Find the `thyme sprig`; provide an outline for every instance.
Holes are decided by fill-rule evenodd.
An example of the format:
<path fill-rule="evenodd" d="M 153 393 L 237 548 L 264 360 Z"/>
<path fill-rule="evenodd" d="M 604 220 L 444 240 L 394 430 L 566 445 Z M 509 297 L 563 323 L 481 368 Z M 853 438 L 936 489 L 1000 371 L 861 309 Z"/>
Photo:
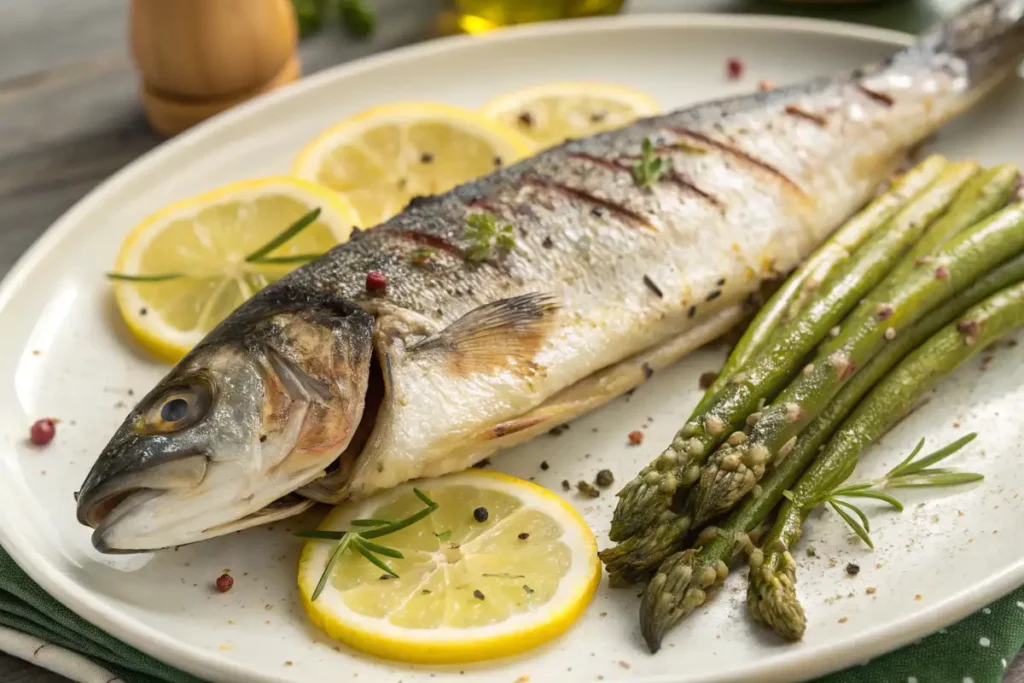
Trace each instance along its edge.
<path fill-rule="evenodd" d="M 632 168 L 632 172 L 635 183 L 642 188 L 651 189 L 655 184 L 669 168 L 669 162 L 656 153 L 650 138 L 644 138 L 641 147 L 641 158 Z"/>
<path fill-rule="evenodd" d="M 413 492 L 426 506 L 404 519 L 393 521 L 378 519 L 355 519 L 350 522 L 353 527 L 367 530 L 363 531 L 348 530 L 342 531 L 330 531 L 314 530 L 297 532 L 294 536 L 314 540 L 324 540 L 336 542 L 322 575 L 312 595 L 312 601 L 316 601 L 322 592 L 335 566 L 342 555 L 350 548 L 357 552 L 392 578 L 400 578 L 379 556 L 403 559 L 403 555 L 399 550 L 371 541 L 373 539 L 388 535 L 405 528 L 425 518 L 440 507 L 419 489 L 414 488 Z"/>
<path fill-rule="evenodd" d="M 812 499 L 804 505 L 804 509 L 812 509 L 824 503 L 828 504 L 869 548 L 874 549 L 870 535 L 870 522 L 867 515 L 856 505 L 845 499 L 862 498 L 878 500 L 889 505 L 898 512 L 902 512 L 905 506 L 885 489 L 938 487 L 961 485 L 981 480 L 984 476 L 978 473 L 962 472 L 947 468 L 931 467 L 954 454 L 976 438 L 977 433 L 971 433 L 915 461 L 925 442 L 924 437 L 906 458 L 882 477 L 868 482 L 839 486 L 822 495 Z M 789 499 L 794 500 L 792 492 L 786 491 L 782 494 Z"/>
<path fill-rule="evenodd" d="M 515 237 L 513 227 L 507 224 L 499 225 L 495 216 L 490 213 L 483 212 L 471 214 L 467 218 L 467 224 L 463 236 L 469 243 L 465 253 L 467 260 L 477 262 L 506 255 L 515 247 Z"/>
<path fill-rule="evenodd" d="M 306 262 L 318 258 L 322 254 L 303 254 L 279 257 L 268 256 L 270 253 L 287 243 L 315 221 L 321 213 L 321 209 L 317 206 L 292 223 L 283 231 L 262 246 L 245 257 L 244 262 L 267 265 L 286 265 Z M 176 273 L 149 275 L 136 275 L 108 272 L 105 277 L 112 280 L 155 283 L 171 281 L 185 277 L 185 273 Z"/>

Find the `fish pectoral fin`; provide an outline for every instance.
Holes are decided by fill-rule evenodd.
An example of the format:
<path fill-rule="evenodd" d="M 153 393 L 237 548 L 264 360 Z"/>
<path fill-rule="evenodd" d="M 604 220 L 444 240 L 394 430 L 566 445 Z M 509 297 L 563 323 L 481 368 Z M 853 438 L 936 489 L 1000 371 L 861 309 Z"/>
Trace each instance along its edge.
<path fill-rule="evenodd" d="M 559 308 L 553 296 L 543 293 L 529 293 L 488 303 L 469 312 L 438 333 L 423 340 L 409 349 L 409 354 L 442 354 L 451 371 L 460 376 L 489 371 L 507 365 L 511 362 L 529 364 L 549 332 L 554 314 Z"/>
<path fill-rule="evenodd" d="M 287 391 L 295 398 L 326 403 L 330 401 L 332 397 L 331 389 L 327 381 L 312 376 L 297 363 L 269 344 L 263 344 L 267 359 L 280 379 Z"/>

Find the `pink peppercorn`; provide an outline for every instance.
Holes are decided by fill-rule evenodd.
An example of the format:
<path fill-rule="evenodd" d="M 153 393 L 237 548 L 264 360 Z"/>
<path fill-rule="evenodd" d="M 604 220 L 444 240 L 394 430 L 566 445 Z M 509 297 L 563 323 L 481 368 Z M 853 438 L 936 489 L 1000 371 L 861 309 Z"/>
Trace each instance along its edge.
<path fill-rule="evenodd" d="M 736 80 L 742 77 L 744 70 L 744 63 L 739 58 L 731 58 L 727 60 L 727 72 L 729 79 Z"/>
<path fill-rule="evenodd" d="M 216 579 L 216 588 L 218 592 L 225 593 L 229 591 L 233 586 L 233 577 L 228 574 L 223 574 Z"/>
<path fill-rule="evenodd" d="M 38 419 L 31 427 L 30 432 L 30 439 L 33 444 L 39 446 L 43 446 L 49 444 L 53 439 L 55 435 L 55 423 L 53 419 L 49 418 Z"/>
<path fill-rule="evenodd" d="M 368 292 L 380 292 L 386 289 L 388 282 L 387 277 L 382 273 L 374 271 L 367 273 L 366 288 Z"/>

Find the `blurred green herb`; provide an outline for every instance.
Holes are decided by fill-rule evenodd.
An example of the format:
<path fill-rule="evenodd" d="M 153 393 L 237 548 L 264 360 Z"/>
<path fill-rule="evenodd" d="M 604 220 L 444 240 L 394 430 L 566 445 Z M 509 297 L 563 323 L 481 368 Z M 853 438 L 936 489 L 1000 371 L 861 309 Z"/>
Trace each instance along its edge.
<path fill-rule="evenodd" d="M 325 11 L 325 0 L 292 0 L 295 12 L 300 39 L 315 33 L 322 29 L 324 23 L 323 19 Z"/>
<path fill-rule="evenodd" d="M 321 31 L 328 22 L 337 20 L 348 35 L 357 38 L 364 38 L 372 34 L 375 28 L 375 15 L 364 0 L 292 0 L 298 25 L 300 37 L 306 37 Z"/>
<path fill-rule="evenodd" d="M 340 0 L 339 9 L 342 26 L 349 35 L 358 38 L 365 38 L 373 33 L 375 26 L 375 16 L 362 0 Z"/>

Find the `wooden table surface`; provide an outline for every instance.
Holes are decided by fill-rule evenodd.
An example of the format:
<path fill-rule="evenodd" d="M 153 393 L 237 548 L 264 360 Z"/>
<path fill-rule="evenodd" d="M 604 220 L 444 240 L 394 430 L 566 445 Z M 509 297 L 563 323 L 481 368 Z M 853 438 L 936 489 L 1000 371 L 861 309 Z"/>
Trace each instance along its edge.
<path fill-rule="evenodd" d="M 126 0 L 38 0 L 0 2 L 0 278 L 54 220 L 110 174 L 163 141 L 148 128 L 138 103 L 135 73 L 126 50 Z M 301 43 L 304 72 L 308 73 L 369 54 L 428 38 L 436 31 L 437 17 L 446 4 L 445 0 L 374 0 L 379 26 L 371 40 L 353 43 L 334 28 Z M 917 32 L 934 20 L 952 0 L 889 0 L 869 6 L 815 10 L 819 15 Z M 806 5 L 798 7 L 743 0 L 631 0 L 627 12 L 703 11 L 807 13 Z M 0 653 L 0 683 L 67 683 L 66 679 Z M 1021 655 L 1011 666 L 1005 683 L 1024 683 L 1024 659 Z"/>

